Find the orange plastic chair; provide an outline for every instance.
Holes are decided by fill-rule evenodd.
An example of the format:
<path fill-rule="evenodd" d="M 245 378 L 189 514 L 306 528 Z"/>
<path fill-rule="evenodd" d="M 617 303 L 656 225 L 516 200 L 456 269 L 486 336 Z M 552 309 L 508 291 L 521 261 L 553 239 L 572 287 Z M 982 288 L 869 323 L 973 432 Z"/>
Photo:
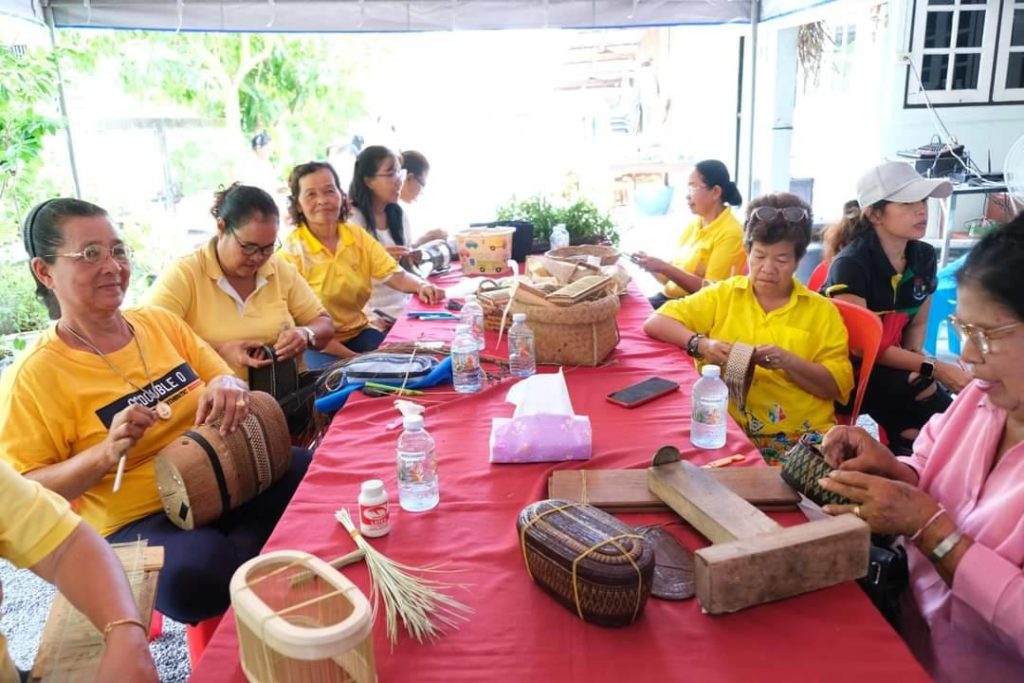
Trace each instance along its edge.
<path fill-rule="evenodd" d="M 818 264 L 812 272 L 808 280 L 807 285 L 808 289 L 817 292 L 825 281 L 827 277 L 830 265 L 830 260 L 824 260 Z"/>
<path fill-rule="evenodd" d="M 850 351 L 860 351 L 861 363 L 860 370 L 854 397 L 853 410 L 849 417 L 843 416 L 843 423 L 854 424 L 859 414 L 863 398 L 871 373 L 879 352 L 883 329 L 880 318 L 873 312 L 863 307 L 840 300 L 830 299 L 838 308 L 848 332 Z"/>

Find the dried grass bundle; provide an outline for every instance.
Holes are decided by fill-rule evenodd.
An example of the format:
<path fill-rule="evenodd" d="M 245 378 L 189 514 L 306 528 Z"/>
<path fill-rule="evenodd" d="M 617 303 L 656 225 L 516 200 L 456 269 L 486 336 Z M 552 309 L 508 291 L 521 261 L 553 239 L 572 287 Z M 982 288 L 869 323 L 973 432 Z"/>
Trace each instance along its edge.
<path fill-rule="evenodd" d="M 331 563 L 347 564 L 358 559 L 359 550 L 363 553 L 371 577 L 371 593 L 370 597 L 375 617 L 381 601 L 384 606 L 388 637 L 393 646 L 397 641 L 399 616 L 408 634 L 419 642 L 440 636 L 445 627 L 458 628 L 460 622 L 468 620 L 467 614 L 473 612 L 471 608 L 441 591 L 462 586 L 416 576 L 409 572 L 437 571 L 429 568 L 415 568 L 393 561 L 378 551 L 363 538 L 346 509 L 342 508 L 335 513 L 335 517 L 352 536 L 360 549 Z"/>

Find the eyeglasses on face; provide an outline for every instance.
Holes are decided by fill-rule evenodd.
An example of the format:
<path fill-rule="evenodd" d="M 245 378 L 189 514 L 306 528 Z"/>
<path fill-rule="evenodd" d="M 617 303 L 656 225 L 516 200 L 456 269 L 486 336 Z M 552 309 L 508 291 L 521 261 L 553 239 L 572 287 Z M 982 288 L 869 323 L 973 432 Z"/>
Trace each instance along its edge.
<path fill-rule="evenodd" d="M 762 206 L 754 209 L 751 213 L 751 217 L 763 222 L 771 222 L 775 220 L 780 216 L 787 222 L 792 223 L 797 223 L 808 219 L 808 213 L 806 209 L 802 207 L 792 207 L 778 208 L 766 206 Z"/>
<path fill-rule="evenodd" d="M 264 257 L 268 257 L 276 250 L 282 245 L 278 239 L 272 244 L 264 246 L 247 242 L 242 242 L 232 230 L 231 234 L 237 243 L 242 251 L 247 256 L 254 256 L 259 255 Z"/>
<path fill-rule="evenodd" d="M 70 258 L 93 265 L 97 264 L 104 261 L 109 257 L 113 257 L 115 261 L 125 264 L 129 263 L 133 254 L 133 250 L 127 244 L 117 244 L 112 247 L 94 244 L 86 247 L 81 251 L 72 253 L 66 253 L 56 254 L 60 257 Z"/>
<path fill-rule="evenodd" d="M 706 190 L 711 189 L 706 186 L 700 185 L 688 184 L 686 192 L 688 197 L 694 194 L 699 190 Z"/>
<path fill-rule="evenodd" d="M 401 168 L 394 168 L 390 171 L 381 173 L 372 174 L 374 175 L 370 177 L 382 177 L 389 178 L 393 180 L 400 179 L 404 179 L 406 176 L 406 170 Z"/>
<path fill-rule="evenodd" d="M 949 315 L 948 319 L 954 330 L 960 338 L 962 345 L 969 339 L 984 356 L 991 352 L 991 341 L 1006 336 L 1023 323 L 1018 322 L 987 329 L 962 321 L 954 315 Z"/>

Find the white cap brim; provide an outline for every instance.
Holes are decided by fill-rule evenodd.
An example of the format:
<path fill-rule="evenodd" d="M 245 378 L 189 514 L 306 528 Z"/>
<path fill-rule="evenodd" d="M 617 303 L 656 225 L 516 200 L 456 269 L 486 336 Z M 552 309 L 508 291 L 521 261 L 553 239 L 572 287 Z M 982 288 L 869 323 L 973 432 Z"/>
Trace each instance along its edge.
<path fill-rule="evenodd" d="M 953 193 L 953 184 L 947 180 L 921 178 L 912 181 L 904 187 L 884 198 L 889 201 L 900 203 L 913 203 L 929 198 L 947 198 Z"/>

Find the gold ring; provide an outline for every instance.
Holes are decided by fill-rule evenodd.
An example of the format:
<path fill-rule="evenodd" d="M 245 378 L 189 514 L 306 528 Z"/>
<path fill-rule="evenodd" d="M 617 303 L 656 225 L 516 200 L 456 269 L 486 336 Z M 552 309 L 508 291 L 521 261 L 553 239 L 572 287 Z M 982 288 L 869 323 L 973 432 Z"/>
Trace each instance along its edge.
<path fill-rule="evenodd" d="M 241 398 L 237 400 L 236 399 L 235 406 L 238 407 L 243 407 L 247 405 L 247 403 L 245 399 Z"/>
<path fill-rule="evenodd" d="M 855 505 L 852 511 L 858 518 L 861 518 L 861 509 L 860 505 Z"/>

